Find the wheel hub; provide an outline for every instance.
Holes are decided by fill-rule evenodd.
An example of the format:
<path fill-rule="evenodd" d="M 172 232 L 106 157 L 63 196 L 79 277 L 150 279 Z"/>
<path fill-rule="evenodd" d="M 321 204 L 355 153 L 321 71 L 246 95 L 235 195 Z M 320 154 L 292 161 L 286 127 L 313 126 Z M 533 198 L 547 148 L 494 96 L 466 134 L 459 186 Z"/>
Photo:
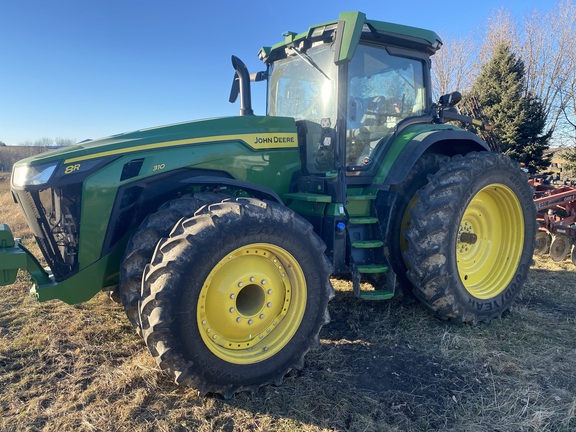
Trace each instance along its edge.
<path fill-rule="evenodd" d="M 493 184 L 483 188 L 473 197 L 464 213 L 459 226 L 456 242 L 457 258 L 457 266 L 461 280 L 465 288 L 475 297 L 485 299 L 491 298 L 503 291 L 512 278 L 521 255 L 524 241 L 524 234 L 523 211 L 516 196 L 507 186 L 500 184 Z"/>
<path fill-rule="evenodd" d="M 204 283 L 198 302 L 198 324 L 201 335 L 208 347 L 222 358 L 233 361 L 243 358 L 250 352 L 256 357 L 274 347 L 278 349 L 284 342 L 283 335 L 285 331 L 292 332 L 294 324 L 299 324 L 305 303 L 305 296 L 302 292 L 294 299 L 293 284 L 300 288 L 306 284 L 296 261 L 290 261 L 290 255 L 284 251 L 271 245 L 252 245 L 237 249 L 225 257 L 215 266 Z M 275 332 L 280 326 L 284 329 Z"/>

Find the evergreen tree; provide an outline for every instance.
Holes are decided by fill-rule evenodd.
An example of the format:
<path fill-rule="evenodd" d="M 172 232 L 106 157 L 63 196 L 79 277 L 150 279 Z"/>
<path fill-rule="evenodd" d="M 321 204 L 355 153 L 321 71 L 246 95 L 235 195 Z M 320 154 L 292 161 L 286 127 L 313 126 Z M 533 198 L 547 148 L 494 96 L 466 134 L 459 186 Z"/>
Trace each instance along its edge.
<path fill-rule="evenodd" d="M 546 125 L 546 115 L 543 107 L 538 98 L 531 94 L 526 94 L 525 87 L 525 69 L 523 61 L 515 56 L 508 46 L 501 44 L 495 49 L 491 59 L 482 67 L 479 75 L 472 88 L 471 94 L 477 98 L 486 116 L 493 125 L 493 132 L 501 143 L 502 152 L 508 155 L 513 159 L 525 164 L 529 171 L 533 173 L 547 168 L 550 164 L 550 156 L 545 153 L 548 149 L 551 132 L 543 133 Z"/>
<path fill-rule="evenodd" d="M 576 177 L 576 146 L 566 150 L 561 153 L 561 157 L 563 161 L 562 166 L 563 166 L 563 170 L 565 174 L 571 177 Z"/>

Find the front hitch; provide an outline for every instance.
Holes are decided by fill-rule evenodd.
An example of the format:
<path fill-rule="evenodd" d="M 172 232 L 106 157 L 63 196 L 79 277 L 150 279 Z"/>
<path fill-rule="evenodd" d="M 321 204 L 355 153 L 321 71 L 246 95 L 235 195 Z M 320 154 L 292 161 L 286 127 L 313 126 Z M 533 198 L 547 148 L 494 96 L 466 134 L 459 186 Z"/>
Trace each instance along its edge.
<path fill-rule="evenodd" d="M 31 252 L 21 244 L 19 240 L 14 238 L 8 225 L 4 224 L 0 224 L 0 286 L 4 286 L 12 284 L 16 281 L 17 274 L 19 269 L 23 269 L 28 271 L 35 283 L 40 285 L 54 283 L 48 272 L 45 271 Z"/>

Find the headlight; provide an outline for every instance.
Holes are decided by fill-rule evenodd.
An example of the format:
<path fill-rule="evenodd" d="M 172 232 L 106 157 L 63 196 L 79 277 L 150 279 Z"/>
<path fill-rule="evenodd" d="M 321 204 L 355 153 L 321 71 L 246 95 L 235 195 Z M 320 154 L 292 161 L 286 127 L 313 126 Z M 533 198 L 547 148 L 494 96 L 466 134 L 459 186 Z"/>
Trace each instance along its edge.
<path fill-rule="evenodd" d="M 30 165 L 16 166 L 13 171 L 12 178 L 12 185 L 16 187 L 21 187 L 31 185 L 41 185 L 47 183 L 58 165 L 58 162 L 51 162 L 51 163 L 36 165 L 34 166 Z"/>

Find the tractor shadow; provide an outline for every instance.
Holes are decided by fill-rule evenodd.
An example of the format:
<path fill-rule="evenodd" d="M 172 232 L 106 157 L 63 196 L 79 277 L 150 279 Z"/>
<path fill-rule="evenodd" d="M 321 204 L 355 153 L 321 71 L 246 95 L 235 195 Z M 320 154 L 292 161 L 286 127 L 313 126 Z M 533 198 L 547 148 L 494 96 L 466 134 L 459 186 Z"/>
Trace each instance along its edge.
<path fill-rule="evenodd" d="M 465 326 L 436 319 L 420 304 L 405 306 L 395 299 L 387 302 L 369 302 L 356 299 L 350 291 L 338 291 L 329 306 L 332 321 L 321 330 L 321 346 L 307 353 L 304 370 L 289 373 L 281 387 L 266 386 L 254 395 L 241 394 L 228 403 L 238 408 L 280 419 L 288 418 L 301 424 L 331 430 L 446 430 L 448 419 L 454 422 L 466 414 L 481 409 L 485 400 L 493 400 L 496 391 L 508 395 L 508 385 L 533 385 L 535 382 L 512 382 L 505 367 L 520 371 L 518 379 L 532 367 L 528 360 L 516 355 L 515 348 L 528 353 L 532 350 L 549 349 L 549 335 L 555 328 L 564 329 L 555 339 L 566 338 L 566 321 L 576 321 L 576 290 L 572 288 L 574 272 L 532 268 L 529 279 L 511 312 L 487 325 Z M 533 328 L 535 321 L 541 327 L 533 334 L 524 336 L 527 346 L 518 345 L 518 335 Z M 542 390 L 555 379 L 552 372 L 542 369 Z M 505 357 L 510 364 L 490 365 L 490 359 Z M 576 388 L 576 383 L 565 381 L 558 389 Z M 507 342 L 515 346 L 510 354 L 504 350 Z M 570 365 L 557 364 L 560 373 Z"/>
<path fill-rule="evenodd" d="M 239 408 L 267 414 L 277 418 L 288 417 L 300 422 L 331 430 L 363 430 L 362 424 L 396 425 L 402 429 L 419 428 L 440 428 L 445 422 L 444 414 L 431 417 L 431 413 L 443 413 L 456 407 L 455 397 L 478 392 L 479 381 L 470 380 L 468 376 L 477 365 L 470 365 L 470 369 L 462 369 L 458 363 L 447 361 L 438 354 L 438 342 L 451 324 L 436 320 L 420 305 L 403 306 L 399 301 L 379 302 L 368 302 L 357 299 L 349 292 L 338 292 L 330 305 L 331 322 L 321 331 L 321 346 L 307 353 L 304 370 L 289 373 L 281 387 L 264 387 L 255 396 L 239 395 L 229 403 Z"/>

